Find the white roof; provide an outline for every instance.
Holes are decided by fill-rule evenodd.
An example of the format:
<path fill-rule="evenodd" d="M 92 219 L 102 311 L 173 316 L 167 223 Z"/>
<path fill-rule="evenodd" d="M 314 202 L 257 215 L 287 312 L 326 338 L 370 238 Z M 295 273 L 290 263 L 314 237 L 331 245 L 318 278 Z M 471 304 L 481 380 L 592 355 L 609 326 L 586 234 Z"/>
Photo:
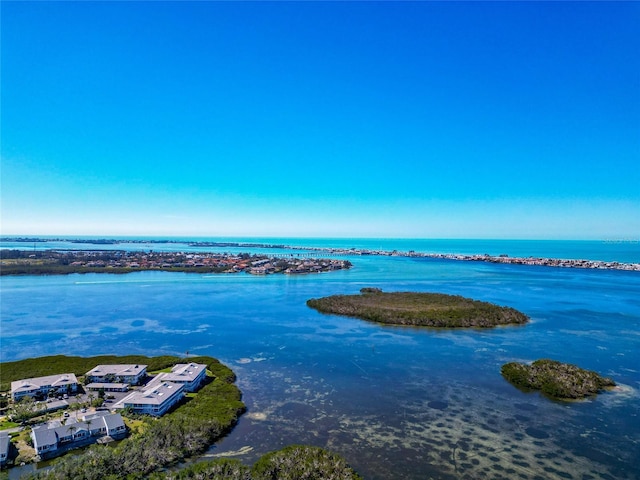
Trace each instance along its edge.
<path fill-rule="evenodd" d="M 182 392 L 184 388 L 182 385 L 170 382 L 160 382 L 162 383 L 155 384 L 142 391 L 135 391 L 130 394 L 115 404 L 113 408 L 125 408 L 126 404 L 151 405 L 161 405 L 176 394 Z"/>
<path fill-rule="evenodd" d="M 44 386 L 58 387 L 60 386 L 76 384 L 78 383 L 76 376 L 72 373 L 61 374 L 31 378 L 15 381 L 11 383 L 11 393 L 13 394 L 23 392 L 29 392 L 40 388 Z"/>
<path fill-rule="evenodd" d="M 167 372 L 158 374 L 151 383 L 154 384 L 159 381 L 167 381 L 181 383 L 188 383 L 192 382 L 206 371 L 206 364 L 201 364 L 190 363 L 188 364 L 176 364 L 172 369 L 170 373 Z"/>
<path fill-rule="evenodd" d="M 85 385 L 85 389 L 94 389 L 98 390 L 102 388 L 107 389 L 127 389 L 130 385 L 126 383 L 102 383 L 98 382 L 96 383 L 92 383 Z"/>
<path fill-rule="evenodd" d="M 85 374 L 92 376 L 105 376 L 110 374 L 118 376 L 126 376 L 137 375 L 147 368 L 147 365 L 137 364 L 114 364 L 110 365 L 98 365 Z"/>

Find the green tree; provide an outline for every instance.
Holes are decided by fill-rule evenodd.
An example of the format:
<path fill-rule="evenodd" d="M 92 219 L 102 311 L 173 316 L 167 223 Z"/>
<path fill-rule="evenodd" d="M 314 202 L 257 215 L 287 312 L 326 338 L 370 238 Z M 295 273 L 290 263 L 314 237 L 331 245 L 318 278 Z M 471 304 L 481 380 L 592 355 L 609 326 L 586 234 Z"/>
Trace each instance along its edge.
<path fill-rule="evenodd" d="M 257 480 L 361 480 L 360 476 L 350 467 L 342 457 L 317 447 L 294 445 L 269 453 L 260 458 L 253 467 L 251 471 L 251 479 Z"/>
<path fill-rule="evenodd" d="M 35 407 L 35 402 L 33 398 L 29 396 L 24 396 L 21 400 L 13 404 L 12 408 L 10 410 L 10 417 L 15 421 L 21 422 L 30 418 L 34 415 Z"/>

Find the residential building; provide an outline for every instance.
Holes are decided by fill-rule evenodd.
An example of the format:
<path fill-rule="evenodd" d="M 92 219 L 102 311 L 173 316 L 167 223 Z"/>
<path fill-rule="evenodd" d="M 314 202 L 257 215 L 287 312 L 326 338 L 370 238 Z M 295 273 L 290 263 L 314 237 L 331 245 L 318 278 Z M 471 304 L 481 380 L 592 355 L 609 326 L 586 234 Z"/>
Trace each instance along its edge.
<path fill-rule="evenodd" d="M 114 414 L 107 412 L 95 412 L 97 413 L 83 416 L 82 420 L 90 426 L 92 435 L 107 435 L 115 438 L 122 435 L 126 431 L 126 427 L 120 414 Z"/>
<path fill-rule="evenodd" d="M 48 425 L 33 426 L 30 436 L 33 442 L 33 445 L 37 455 L 43 456 L 55 451 L 58 447 L 58 438 L 56 434 L 55 428 L 49 428 Z"/>
<path fill-rule="evenodd" d="M 143 390 L 139 391 L 134 391 L 121 400 L 114 404 L 113 409 L 120 409 L 129 408 L 135 413 L 156 416 L 161 416 L 184 397 L 184 385 L 175 383 L 163 381 L 158 382 L 153 382 Z"/>
<path fill-rule="evenodd" d="M 18 401 L 27 395 L 35 398 L 40 397 L 44 398 L 51 392 L 58 394 L 66 393 L 67 394 L 76 392 L 78 388 L 78 382 L 75 374 L 71 373 L 61 374 L 41 377 L 31 378 L 15 381 L 11 383 L 11 396 L 14 401 Z"/>
<path fill-rule="evenodd" d="M 158 382 L 162 382 L 167 381 L 184 385 L 185 390 L 188 392 L 194 392 L 198 390 L 206 377 L 206 364 L 187 363 L 189 364 L 176 364 L 171 370 L 171 372 L 164 372 L 157 375 L 156 376 L 149 385 L 152 385 Z"/>
<path fill-rule="evenodd" d="M 86 378 L 89 383 L 126 383 L 130 385 L 138 385 L 146 375 L 147 365 L 119 364 L 113 365 L 99 365 L 86 373 Z"/>
<path fill-rule="evenodd" d="M 4 432 L 0 432 L 0 466 L 4 466 L 7 462 L 9 453 L 10 439 L 8 435 Z"/>
<path fill-rule="evenodd" d="M 108 435 L 114 438 L 120 438 L 126 435 L 126 427 L 120 414 L 105 413 L 104 415 L 93 415 L 84 417 L 84 421 L 71 421 L 64 425 L 57 422 L 32 427 L 31 436 L 36 453 L 42 457 L 51 457 L 64 447 L 73 446 L 74 442 L 80 446 L 85 445 L 92 440 Z"/>
<path fill-rule="evenodd" d="M 63 409 L 68 408 L 69 404 L 67 400 L 56 400 L 54 401 L 49 401 L 41 403 L 42 408 L 41 411 L 46 412 L 52 412 Z"/>
<path fill-rule="evenodd" d="M 128 391 L 129 387 L 129 383 L 91 383 L 84 386 L 85 390 L 94 391 L 98 391 L 102 390 L 105 392 L 124 392 Z"/>

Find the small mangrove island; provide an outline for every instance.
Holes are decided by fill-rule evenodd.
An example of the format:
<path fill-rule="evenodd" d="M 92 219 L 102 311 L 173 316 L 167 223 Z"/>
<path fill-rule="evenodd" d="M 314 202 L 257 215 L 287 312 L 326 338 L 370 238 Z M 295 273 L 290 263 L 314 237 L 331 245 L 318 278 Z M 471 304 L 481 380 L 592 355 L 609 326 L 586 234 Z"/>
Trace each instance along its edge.
<path fill-rule="evenodd" d="M 330 479 L 343 480 L 362 480 L 361 476 L 356 473 L 341 456 L 318 447 L 302 445 L 291 445 L 276 451 L 265 454 L 251 467 L 245 465 L 236 459 L 223 458 L 211 461 L 199 462 L 177 471 L 170 471 L 158 473 L 150 477 L 153 480 L 197 480 L 202 479 L 249 480 L 326 480 Z"/>
<path fill-rule="evenodd" d="M 576 366 L 549 359 L 542 359 L 534 361 L 531 365 L 513 362 L 502 365 L 501 372 L 504 378 L 515 386 L 527 390 L 534 390 L 541 391 L 544 395 L 556 399 L 581 399 L 592 396 L 616 385 L 613 380 L 601 376 L 596 372 L 580 368 Z"/>
<path fill-rule="evenodd" d="M 445 328 L 489 328 L 501 325 L 515 325 L 527 323 L 529 319 L 526 315 L 512 308 L 497 305 L 460 296 L 435 293 L 411 292 L 385 292 L 376 288 L 362 288 L 359 295 L 336 295 L 308 300 L 306 304 L 322 313 L 342 315 L 385 324 L 409 326 L 419 326 Z"/>

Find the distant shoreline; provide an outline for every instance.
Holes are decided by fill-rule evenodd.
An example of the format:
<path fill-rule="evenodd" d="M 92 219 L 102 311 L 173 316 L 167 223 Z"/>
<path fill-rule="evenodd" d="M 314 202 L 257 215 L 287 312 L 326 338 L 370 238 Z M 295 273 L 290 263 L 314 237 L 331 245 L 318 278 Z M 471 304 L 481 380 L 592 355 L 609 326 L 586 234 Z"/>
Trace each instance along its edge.
<path fill-rule="evenodd" d="M 346 255 L 371 255 L 428 258 L 462 261 L 476 261 L 494 263 L 570 268 L 597 269 L 635 271 L 640 271 L 640 263 L 629 263 L 613 261 L 606 261 L 579 259 L 564 259 L 537 257 L 510 257 L 505 254 L 501 255 L 477 254 L 470 255 L 466 254 L 438 253 L 424 253 L 412 251 L 407 252 L 391 251 L 363 250 L 351 249 L 347 250 L 318 247 L 313 249 L 333 254 Z M 310 249 L 310 247 L 304 247 L 304 249 Z"/>
<path fill-rule="evenodd" d="M 287 274 L 302 274 L 328 272 L 351 268 L 351 263 L 346 260 L 319 258 L 306 258 L 242 254 L 233 255 L 216 253 L 155 252 L 130 252 L 122 250 L 41 250 L 32 253 L 30 250 L 4 249 L 0 251 L 0 275 L 60 275 L 78 273 L 95 273 L 124 274 L 143 271 L 160 271 L 208 274 L 233 274 L 242 272 L 254 275 Z"/>
<path fill-rule="evenodd" d="M 609 270 L 640 271 L 640 263 L 579 259 L 567 259 L 544 257 L 513 257 L 506 255 L 439 253 L 433 253 L 419 252 L 412 250 L 407 251 L 333 247 L 320 247 L 248 242 L 212 241 L 195 241 L 167 239 L 162 240 L 144 239 L 79 239 L 57 238 L 21 237 L 2 237 L 0 242 L 32 243 L 63 242 L 74 244 L 102 245 L 137 244 L 176 244 L 187 245 L 191 247 L 240 248 L 257 248 L 287 250 L 294 250 L 310 252 L 321 252 L 326 255 L 337 256 L 368 255 L 442 259 L 460 261 L 470 261 L 535 266 Z"/>

